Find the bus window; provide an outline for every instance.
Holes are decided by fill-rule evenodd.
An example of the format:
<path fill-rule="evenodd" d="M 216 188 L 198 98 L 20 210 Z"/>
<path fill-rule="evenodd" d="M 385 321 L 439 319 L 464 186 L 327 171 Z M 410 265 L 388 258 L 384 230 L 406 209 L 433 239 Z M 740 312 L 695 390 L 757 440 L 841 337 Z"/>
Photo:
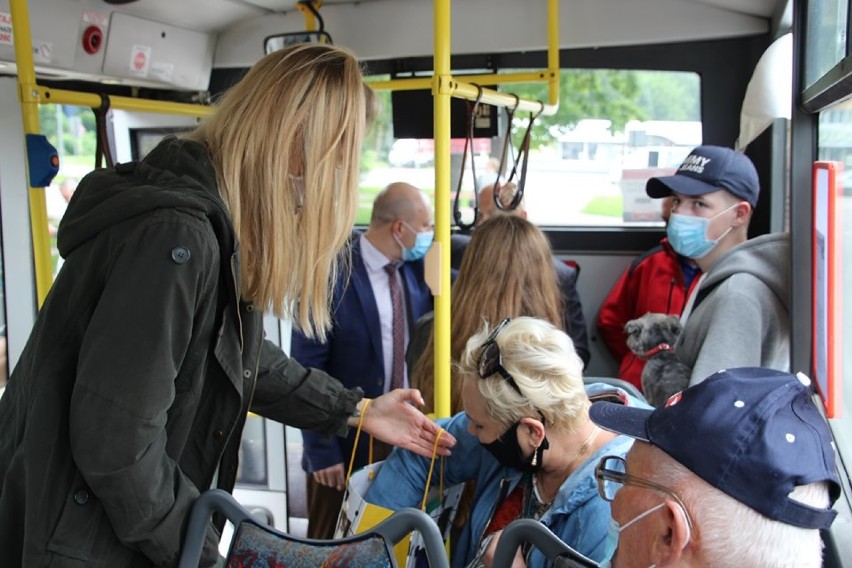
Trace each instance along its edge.
<path fill-rule="evenodd" d="M 6 329 L 5 288 L 5 283 L 2 258 L 0 258 L 0 397 L 5 389 L 8 378 L 9 371 Z M 2 251 L 2 234 L 0 234 L 0 251 Z"/>
<path fill-rule="evenodd" d="M 63 260 L 59 255 L 56 243 L 57 229 L 79 180 L 94 168 L 96 140 L 94 114 L 87 108 L 58 105 L 40 105 L 39 110 L 39 118 L 41 131 L 56 149 L 60 159 L 60 170 L 49 186 L 45 188 L 45 198 L 49 225 L 48 229 L 51 245 L 51 258 L 54 277 L 62 266 Z"/>
<path fill-rule="evenodd" d="M 843 187 L 843 196 L 840 200 L 842 236 L 842 282 L 852 282 L 852 102 L 845 101 L 819 113 L 818 159 L 839 162 L 838 181 Z M 831 421 L 835 439 L 841 454 L 848 454 L 852 449 L 852 389 L 843 383 L 840 387 L 842 397 L 838 404 L 837 418 Z M 843 301 L 842 316 L 838 326 L 843 332 L 841 338 L 841 354 L 840 383 L 844 382 L 844 377 L 852 377 L 852 357 L 845 356 L 852 351 L 852 334 L 846 331 L 852 329 L 852 301 Z"/>
<path fill-rule="evenodd" d="M 566 69 L 561 72 L 559 110 L 555 116 L 540 116 L 533 131 L 526 195 L 528 216 L 538 224 L 550 226 L 621 226 L 662 225 L 659 203 L 647 197 L 644 188 L 646 180 L 652 176 L 672 173 L 693 147 L 702 143 L 699 76 L 694 73 L 659 71 L 595 69 Z M 504 85 L 504 90 L 514 92 L 527 99 L 546 100 L 547 86 L 543 84 Z M 517 144 L 526 127 L 526 120 L 516 120 L 512 135 Z"/>
<path fill-rule="evenodd" d="M 253 414 L 248 416 L 244 427 L 240 449 L 240 464 L 237 477 L 237 483 L 246 484 L 263 485 L 267 484 L 267 468 L 265 447 L 266 443 L 264 431 L 264 418 Z"/>
<path fill-rule="evenodd" d="M 643 185 L 650 176 L 671 174 L 692 148 L 702 143 L 699 76 L 694 73 L 661 71 L 581 70 L 562 70 L 559 111 L 555 116 L 538 118 L 532 134 L 525 198 L 529 218 L 541 226 L 661 226 L 659 203 L 647 197 Z M 431 195 L 434 190 L 434 145 L 432 139 L 394 138 L 391 122 L 390 97 L 389 92 L 379 92 L 382 110 L 365 142 L 362 157 L 361 202 L 356 224 L 368 224 L 373 199 L 380 189 L 392 181 L 407 181 Z M 501 139 L 474 138 L 472 154 L 479 186 L 486 181 L 490 162 L 500 155 Z M 501 89 L 534 100 L 546 100 L 547 86 L 543 84 L 506 84 Z M 463 179 L 461 204 L 465 220 L 470 222 L 473 190 L 469 156 Z M 464 138 L 451 139 L 452 167 L 451 191 L 455 192 L 464 144 Z M 528 123 L 527 113 L 518 113 L 512 125 L 513 146 L 516 152 Z M 506 113 L 500 110 L 501 132 L 506 128 Z M 506 172 L 510 171 L 514 152 L 510 152 Z"/>
<path fill-rule="evenodd" d="M 808 45 L 804 51 L 805 57 L 804 66 L 805 82 L 806 86 L 810 86 L 844 58 L 846 54 L 846 42 L 848 3 L 839 1 L 829 1 L 827 2 L 809 2 L 806 20 Z"/>

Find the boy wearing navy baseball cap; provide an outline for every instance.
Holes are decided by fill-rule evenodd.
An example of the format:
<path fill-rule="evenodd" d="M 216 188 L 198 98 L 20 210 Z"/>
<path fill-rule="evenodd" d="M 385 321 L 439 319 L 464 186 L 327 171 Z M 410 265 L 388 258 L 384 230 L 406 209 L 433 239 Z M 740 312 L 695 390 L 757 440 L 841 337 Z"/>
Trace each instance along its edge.
<path fill-rule="evenodd" d="M 704 145 L 695 148 L 683 162 L 674 175 L 648 179 L 645 192 L 652 198 L 674 197 L 667 229 L 668 240 L 676 252 L 695 261 L 703 273 L 697 285 L 693 288 L 682 315 L 684 330 L 675 349 L 679 360 L 692 370 L 688 384 L 696 384 L 719 368 L 755 365 L 789 371 L 789 239 L 787 234 L 770 234 L 748 239 L 748 226 L 759 197 L 760 187 L 757 172 L 752 162 L 745 154 L 719 146 Z"/>
<path fill-rule="evenodd" d="M 763 368 L 737 368 L 718 372 L 700 384 L 672 396 L 665 406 L 652 410 L 626 407 L 604 402 L 593 403 L 589 417 L 600 427 L 637 439 L 626 458 L 602 457 L 595 474 L 601 495 L 612 502 L 612 548 L 617 547 L 612 566 L 702 566 L 821 567 L 822 561 L 820 530 L 829 528 L 837 513 L 830 508 L 840 493 L 833 443 L 828 426 L 813 402 L 813 392 L 809 378 Z"/>

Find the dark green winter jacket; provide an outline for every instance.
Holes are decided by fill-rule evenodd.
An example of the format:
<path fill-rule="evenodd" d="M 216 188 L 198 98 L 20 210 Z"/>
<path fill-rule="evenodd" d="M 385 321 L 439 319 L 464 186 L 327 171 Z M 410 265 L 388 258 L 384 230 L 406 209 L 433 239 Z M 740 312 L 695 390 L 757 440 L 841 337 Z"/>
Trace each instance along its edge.
<path fill-rule="evenodd" d="M 186 518 L 197 494 L 215 485 L 230 491 L 235 482 L 240 435 L 248 410 L 293 426 L 331 434 L 339 431 L 361 396 L 319 371 L 305 369 L 263 338 L 261 311 L 239 300 L 239 248 L 205 147 L 196 143 L 167 138 L 143 161 L 91 173 L 81 182 L 60 225 L 58 247 L 66 261 L 37 318 L 30 337 L 0 402 L 0 566 L 143 566 L 176 564 Z M 214 558 L 216 533 L 211 527 L 205 552 L 208 562 Z"/>

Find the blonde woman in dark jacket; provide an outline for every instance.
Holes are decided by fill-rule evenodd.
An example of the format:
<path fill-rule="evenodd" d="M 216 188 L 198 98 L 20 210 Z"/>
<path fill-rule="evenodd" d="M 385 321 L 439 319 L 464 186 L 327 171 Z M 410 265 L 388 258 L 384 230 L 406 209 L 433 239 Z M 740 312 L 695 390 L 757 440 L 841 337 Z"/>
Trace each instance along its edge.
<path fill-rule="evenodd" d="M 296 427 L 343 434 L 366 403 L 358 390 L 349 391 L 326 374 L 301 367 L 263 338 L 262 313 L 268 309 L 291 320 L 304 332 L 322 337 L 329 324 L 328 301 L 338 268 L 336 259 L 355 220 L 359 150 L 372 102 L 353 54 L 331 46 L 301 45 L 266 56 L 223 98 L 215 114 L 184 139 L 165 139 L 145 160 L 94 172 L 81 181 L 59 228 L 58 247 L 66 261 L 43 307 L 0 405 L 0 564 L 4 566 L 168 566 L 177 563 L 187 513 L 200 492 L 214 486 L 230 491 L 235 481 L 240 433 L 249 410 Z M 379 438 L 430 456 L 437 428 L 408 402 L 423 403 L 417 390 L 400 390 L 371 402 L 363 426 Z M 205 550 L 205 566 L 215 562 L 217 533 L 211 525 Z"/>

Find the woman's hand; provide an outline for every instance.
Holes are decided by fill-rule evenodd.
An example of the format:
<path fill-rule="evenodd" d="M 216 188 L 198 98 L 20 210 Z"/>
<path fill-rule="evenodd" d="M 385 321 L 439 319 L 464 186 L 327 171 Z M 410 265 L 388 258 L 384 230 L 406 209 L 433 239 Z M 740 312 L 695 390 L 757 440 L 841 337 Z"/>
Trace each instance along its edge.
<path fill-rule="evenodd" d="M 432 457 L 436 440 L 441 428 L 416 408 L 425 404 L 418 389 L 395 389 L 369 402 L 363 420 L 363 429 L 381 441 L 404 448 L 426 457 Z M 438 445 L 438 455 L 451 455 L 449 448 L 456 444 L 455 437 L 445 432 L 441 435 Z M 350 419 L 350 425 L 357 425 L 357 419 Z M 366 400 L 358 403 L 362 410 Z"/>
<path fill-rule="evenodd" d="M 333 488 L 342 491 L 345 489 L 345 475 L 343 463 L 341 463 L 316 471 L 312 474 L 315 481 L 320 485 Z"/>

